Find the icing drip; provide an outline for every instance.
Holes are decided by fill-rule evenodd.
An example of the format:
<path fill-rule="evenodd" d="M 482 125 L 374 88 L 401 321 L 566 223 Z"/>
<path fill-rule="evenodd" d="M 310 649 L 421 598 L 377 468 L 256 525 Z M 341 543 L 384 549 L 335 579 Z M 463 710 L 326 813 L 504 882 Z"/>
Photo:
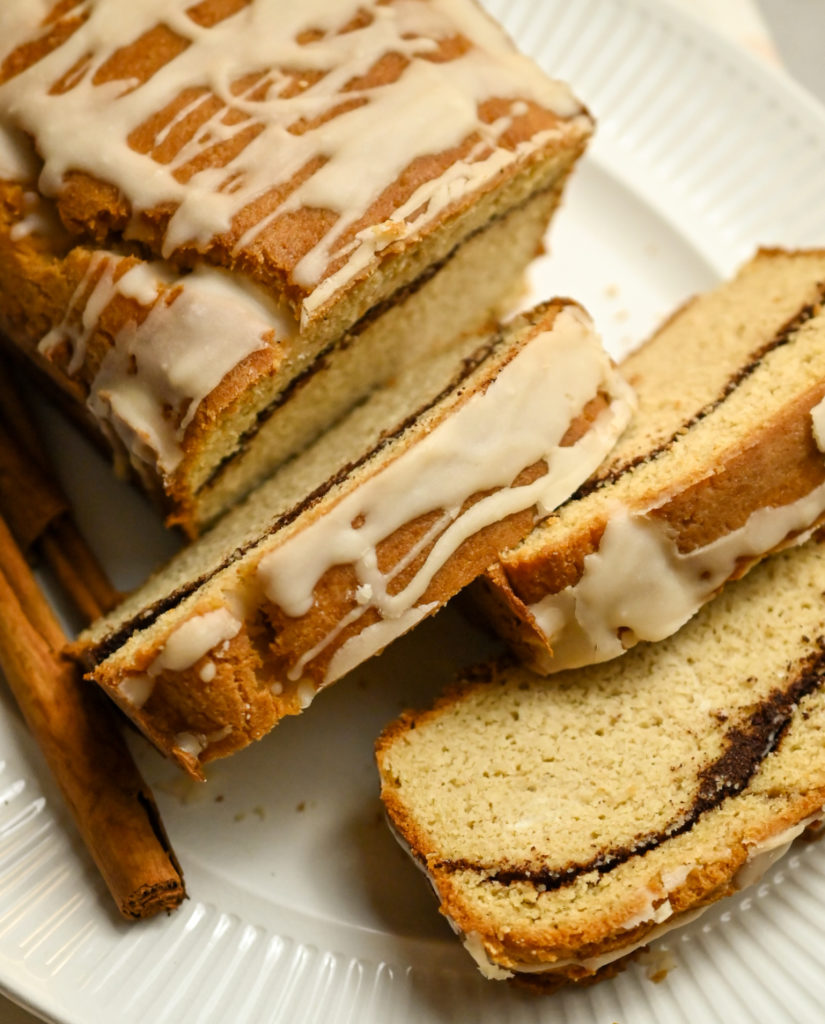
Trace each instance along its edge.
<path fill-rule="evenodd" d="M 313 319 L 338 291 L 363 274 L 383 248 L 418 234 L 470 192 L 493 186 L 501 171 L 541 148 L 553 133 L 552 128 L 515 147 L 502 139 L 529 101 L 564 118 L 578 117 L 582 109 L 565 86 L 549 79 L 516 51 L 487 16 L 468 0 L 403 0 L 390 4 L 367 0 L 304 0 L 299 5 L 257 0 L 207 29 L 187 14 L 193 0 L 146 0 L 126 6 L 119 0 L 90 0 L 70 13 L 87 15 L 85 22 L 63 44 L 0 86 L 4 125 L 29 131 L 45 161 L 39 185 L 46 195 L 58 195 L 68 172 L 81 170 L 118 188 L 135 214 L 159 208 L 173 210 L 162 247 L 165 256 L 186 245 L 204 250 L 214 237 L 228 232 L 243 211 L 245 219 L 236 250 L 252 247 L 273 221 L 300 209 L 327 211 L 330 224 L 297 260 L 291 277 L 305 292 L 301 320 Z M 181 50 L 146 79 L 113 79 L 104 70 L 111 57 L 160 24 L 179 37 Z M 419 159 L 465 146 L 448 168 L 420 184 L 396 209 L 379 209 L 378 199 Z M 16 1 L 8 14 L 5 0 L 0 20 L 5 47 L 30 39 L 30 20 Z M 126 141 L 183 96 L 183 107 L 160 123 L 146 153 Z M 388 84 L 364 85 L 363 78 L 388 57 L 403 63 L 399 75 Z M 510 111 L 489 123 L 479 113 L 486 100 L 510 101 Z M 445 60 L 438 49 L 462 35 L 474 44 Z M 141 227 L 134 216 L 128 235 L 139 236 Z"/>
<path fill-rule="evenodd" d="M 187 620 L 168 636 L 163 648 L 148 670 L 151 675 L 167 670 L 174 671 L 184 671 L 196 663 L 201 657 L 214 648 L 237 635 L 242 627 L 242 621 L 235 617 L 227 608 L 219 608 Z"/>
<path fill-rule="evenodd" d="M 295 664 L 289 669 L 288 677 L 293 680 L 298 679 L 306 665 L 325 649 L 351 624 L 359 620 L 372 605 L 375 592 L 371 583 L 364 583 L 355 588 L 357 606 L 344 616 L 328 634 L 312 648 L 304 652 Z M 424 534 L 395 564 L 386 576 L 386 588 L 433 542 L 449 523 L 451 517 L 444 513 Z M 330 667 L 330 674 L 337 678 L 364 659 L 359 656 L 350 664 L 343 652 L 352 646 L 352 641 L 348 641 L 333 657 L 333 662 Z M 405 632 L 434 609 L 436 605 L 427 605 L 424 610 L 415 609 L 416 614 L 406 614 L 407 624 L 397 623 L 400 632 Z M 367 636 L 376 636 L 380 631 L 380 622 L 361 632 L 361 643 L 367 642 Z M 373 649 L 383 648 L 393 636 L 389 636 L 385 642 L 375 645 Z"/>
<path fill-rule="evenodd" d="M 39 343 L 38 350 L 47 357 L 65 341 L 69 341 L 72 348 L 72 355 L 66 369 L 67 374 L 75 375 L 86 359 L 88 341 L 98 325 L 100 316 L 115 294 L 115 271 L 121 258 L 107 252 L 97 251 L 92 254 L 87 268 L 69 301 L 63 321 L 48 332 Z"/>
<path fill-rule="evenodd" d="M 239 633 L 244 623 L 226 608 L 221 607 L 186 620 L 168 636 L 162 648 L 144 673 L 125 677 L 119 684 L 118 691 L 127 704 L 141 709 L 152 695 L 157 676 L 166 671 L 184 671 L 192 666 L 208 652 L 225 644 Z M 214 661 L 209 661 L 201 668 L 200 677 L 203 682 L 210 682 L 215 676 L 217 671 Z"/>
<path fill-rule="evenodd" d="M 114 335 L 112 346 L 105 354 L 89 387 L 87 405 L 91 413 L 117 436 L 136 461 L 170 475 L 183 457 L 181 442 L 202 401 L 243 360 L 275 339 L 289 338 L 295 325 L 253 286 L 239 287 L 225 271 L 201 266 L 185 277 L 176 277 L 161 263 L 137 264 L 122 273 L 125 259 L 113 253 L 98 251 L 92 255 L 86 272 L 71 298 L 64 319 L 43 338 L 38 349 L 47 357 L 60 345 L 68 341 L 73 351 L 66 372 L 75 375 L 86 362 L 88 341 L 100 327 L 100 319 L 117 295 L 131 300 L 140 307 L 140 318 L 133 317 Z"/>
<path fill-rule="evenodd" d="M 37 164 L 23 134 L 8 126 L 0 118 L 0 179 L 13 181 L 30 182 L 37 178 Z"/>
<path fill-rule="evenodd" d="M 184 280 L 181 289 L 168 305 L 164 299 L 157 300 L 141 324 L 130 323 L 116 336 L 114 347 L 106 354 L 91 389 L 88 406 L 100 420 L 108 421 L 130 451 L 149 451 L 149 458 L 165 474 L 171 473 L 182 459 L 181 439 L 202 401 L 233 368 L 254 352 L 264 348 L 274 332 L 272 320 L 260 304 L 232 286 L 219 270 L 198 268 Z M 174 410 L 172 420 L 165 412 Z"/>
<path fill-rule="evenodd" d="M 207 744 L 205 736 L 189 732 L 182 732 L 175 735 L 174 747 L 186 754 L 196 757 L 200 754 Z"/>
<path fill-rule="evenodd" d="M 535 668 L 545 673 L 613 659 L 638 640 L 658 641 L 672 634 L 692 616 L 734 572 L 740 560 L 763 556 L 796 532 L 795 544 L 806 540 L 813 525 L 825 511 L 825 483 L 797 501 L 784 506 L 759 509 L 751 514 L 746 523 L 710 544 L 686 553 L 680 553 L 667 526 L 647 513 L 634 513 L 618 507 L 610 517 L 598 549 L 584 559 L 584 572 L 577 583 L 530 606 L 530 611 L 552 650 L 552 655 L 536 652 Z"/>
<path fill-rule="evenodd" d="M 632 403 L 629 389 L 616 377 L 585 314 L 576 307 L 565 307 L 557 316 L 551 329 L 540 333 L 505 366 L 487 389 L 474 394 L 426 435 L 313 522 L 260 559 L 257 573 L 268 598 L 290 616 L 299 617 L 312 609 L 314 588 L 325 572 L 334 565 L 352 564 L 360 594 L 352 622 L 372 607 L 383 620 L 347 640 L 331 661 L 324 683 L 331 681 L 390 642 L 431 610 L 417 605 L 435 575 L 467 538 L 512 514 L 535 506 L 540 517 L 552 510 L 594 470 L 630 418 Z M 439 508 L 444 514 L 419 549 L 407 556 L 407 563 L 435 539 L 421 567 L 403 589 L 392 594 L 391 582 L 403 565 L 382 573 L 377 563 L 376 546 L 402 526 Z M 560 445 L 569 426 L 601 388 L 608 386 L 615 399 L 573 446 Z M 549 469 L 531 484 L 510 486 L 520 472 L 544 459 Z M 294 665 L 290 674 L 298 676 L 307 662 L 329 644 L 343 627 L 339 623 L 320 645 Z M 538 380 L 553 381 L 553 397 L 533 384 Z M 471 495 L 493 491 L 462 510 Z"/>
<path fill-rule="evenodd" d="M 142 708 L 153 692 L 155 680 L 151 675 L 136 675 L 125 677 L 120 683 L 118 689 L 121 696 L 128 704 L 138 708 Z"/>

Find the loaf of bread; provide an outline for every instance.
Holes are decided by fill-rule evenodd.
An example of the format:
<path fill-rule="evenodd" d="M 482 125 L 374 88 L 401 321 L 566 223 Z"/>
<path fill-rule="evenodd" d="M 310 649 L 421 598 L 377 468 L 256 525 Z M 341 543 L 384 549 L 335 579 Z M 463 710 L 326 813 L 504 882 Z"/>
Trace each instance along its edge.
<path fill-rule="evenodd" d="M 688 303 L 621 366 L 639 396 L 638 415 L 609 457 L 578 493 L 491 568 L 475 594 L 496 626 L 526 663 L 543 673 L 615 657 L 639 640 L 658 640 L 670 635 L 728 580 L 737 577 L 769 552 L 804 539 L 825 513 L 825 251 L 760 251 L 730 282 Z"/>
<path fill-rule="evenodd" d="M 203 761 L 231 753 L 263 735 L 285 715 L 300 713 L 319 691 L 441 606 L 578 487 L 605 456 L 631 417 L 632 395 L 604 351 L 586 313 L 574 303 L 555 301 L 520 317 L 500 333 L 484 339 L 472 338 L 401 375 L 394 385 L 379 390 L 303 454 L 293 460 L 81 638 L 77 647 L 95 679 L 158 747 L 196 776 Z"/>
<path fill-rule="evenodd" d="M 539 246 L 567 176 L 591 134 L 592 120 L 564 85 L 551 80 L 519 53 L 473 0 L 325 0 L 307 5 L 265 0 L 170 0 L 161 4 L 97 0 L 92 5 L 6 0 L 0 6 L 0 333 L 49 379 L 80 419 L 98 431 L 190 534 L 195 534 L 288 457 L 303 448 L 374 387 L 467 331 L 480 330 L 511 297 Z"/>
<path fill-rule="evenodd" d="M 668 929 L 688 921 L 709 904 L 755 881 L 798 834 L 825 816 L 825 629 L 825 545 L 815 539 L 767 560 L 727 588 L 673 636 L 657 644 L 640 644 L 621 658 L 543 678 L 522 667 L 482 666 L 429 711 L 410 713 L 388 727 L 376 746 L 384 801 L 394 829 L 429 876 L 445 913 L 486 975 L 496 978 L 515 976 L 546 986 L 590 978 Z"/>

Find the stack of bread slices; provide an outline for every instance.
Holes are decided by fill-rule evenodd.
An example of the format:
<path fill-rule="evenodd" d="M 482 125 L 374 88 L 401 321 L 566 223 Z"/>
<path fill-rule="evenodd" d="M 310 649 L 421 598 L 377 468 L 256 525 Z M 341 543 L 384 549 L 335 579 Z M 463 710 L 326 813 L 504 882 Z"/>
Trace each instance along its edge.
<path fill-rule="evenodd" d="M 617 371 L 585 310 L 569 299 L 552 299 L 501 325 L 594 125 L 572 92 L 520 55 L 474 0 L 321 0 L 293 6 L 270 0 L 168 0 L 135 4 L 4 0 L 0 18 L 0 330 L 9 348 L 187 533 L 192 542 L 74 644 L 74 655 L 152 742 L 197 778 L 205 762 L 243 748 L 468 586 L 514 652 L 509 663 L 483 666 L 432 710 L 404 715 L 377 743 L 384 799 L 395 829 L 429 874 L 445 912 L 486 974 L 555 982 L 588 976 L 743 883 L 781 847 L 823 814 L 825 762 L 816 749 L 825 569 L 815 534 L 825 514 L 825 252 L 762 251 L 729 283 L 687 305 Z M 701 606 L 770 553 L 808 543 L 773 560 Z"/>

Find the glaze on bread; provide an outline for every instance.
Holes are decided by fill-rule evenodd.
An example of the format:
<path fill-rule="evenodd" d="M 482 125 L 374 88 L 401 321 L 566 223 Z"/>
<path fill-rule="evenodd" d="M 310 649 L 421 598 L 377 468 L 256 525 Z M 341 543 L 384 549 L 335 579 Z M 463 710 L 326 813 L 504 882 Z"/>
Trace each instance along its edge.
<path fill-rule="evenodd" d="M 79 646 L 94 678 L 160 748 L 196 775 L 202 762 L 238 750 L 270 729 L 283 715 L 300 713 L 319 691 L 433 612 L 577 488 L 606 455 L 632 414 L 632 395 L 603 350 L 586 313 L 573 303 L 554 301 L 518 318 L 497 336 L 469 340 L 401 376 L 394 386 L 383 388 L 266 483 L 115 610 L 80 637 Z"/>
<path fill-rule="evenodd" d="M 146 0 L 125 11 L 119 0 L 77 4 L 5 0 L 0 11 L 0 329 L 83 410 L 189 532 L 194 534 L 290 455 L 300 450 L 373 388 L 409 364 L 490 320 L 511 296 L 538 247 L 567 175 L 591 133 L 592 121 L 565 86 L 552 81 L 520 54 L 473 0 L 386 3 L 339 0 L 285 5 L 274 0 Z"/>
<path fill-rule="evenodd" d="M 735 578 L 768 553 L 805 538 L 825 513 L 825 251 L 763 250 L 747 263 L 733 280 L 687 304 L 621 366 L 640 398 L 637 416 L 606 462 L 577 494 L 490 569 L 476 594 L 491 619 L 524 661 L 542 673 L 615 657 L 639 640 L 658 640 L 672 633 L 730 578 Z"/>

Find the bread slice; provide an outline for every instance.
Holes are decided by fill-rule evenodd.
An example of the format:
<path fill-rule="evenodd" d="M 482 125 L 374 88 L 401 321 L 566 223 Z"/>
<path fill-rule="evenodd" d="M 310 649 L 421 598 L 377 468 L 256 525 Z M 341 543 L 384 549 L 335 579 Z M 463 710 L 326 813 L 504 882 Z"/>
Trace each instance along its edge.
<path fill-rule="evenodd" d="M 393 1 L 334 0 L 285 6 L 275 0 L 171 0 L 167 5 L 135 4 L 126 19 L 120 0 L 100 0 L 92 6 L 38 4 L 7 0 L 0 11 L 0 331 L 58 385 L 191 534 L 196 533 L 288 457 L 304 447 L 376 386 L 465 331 L 480 330 L 511 297 L 539 246 L 566 179 L 592 131 L 592 120 L 570 92 L 522 57 L 473 0 Z"/>
<path fill-rule="evenodd" d="M 574 304 L 557 300 L 517 319 L 497 337 L 465 340 L 464 345 L 401 376 L 396 385 L 379 391 L 300 457 L 289 464 L 79 640 L 92 676 L 159 747 L 197 775 L 201 762 L 236 751 L 267 731 L 284 715 L 300 713 L 320 690 L 433 612 L 570 493 L 594 470 L 629 421 L 633 398 L 603 350 L 586 313 Z"/>
<path fill-rule="evenodd" d="M 428 874 L 445 913 L 488 977 L 520 976 L 551 987 L 561 979 L 582 980 L 692 917 L 707 905 L 753 882 L 799 833 L 825 815 L 825 632 L 825 546 L 812 541 L 768 560 L 728 587 L 675 635 L 658 644 L 638 646 L 622 658 L 543 679 L 523 667 L 482 666 L 429 711 L 407 714 L 388 727 L 376 745 L 383 799 L 395 830 Z"/>
<path fill-rule="evenodd" d="M 738 577 L 769 552 L 804 539 L 825 513 L 825 251 L 762 250 L 731 281 L 683 306 L 643 347 L 624 361 L 621 369 L 639 394 L 638 416 L 606 461 L 577 494 L 493 566 L 475 595 L 523 661 L 542 674 L 617 656 L 639 640 L 659 640 L 671 634 L 728 580 Z"/>

